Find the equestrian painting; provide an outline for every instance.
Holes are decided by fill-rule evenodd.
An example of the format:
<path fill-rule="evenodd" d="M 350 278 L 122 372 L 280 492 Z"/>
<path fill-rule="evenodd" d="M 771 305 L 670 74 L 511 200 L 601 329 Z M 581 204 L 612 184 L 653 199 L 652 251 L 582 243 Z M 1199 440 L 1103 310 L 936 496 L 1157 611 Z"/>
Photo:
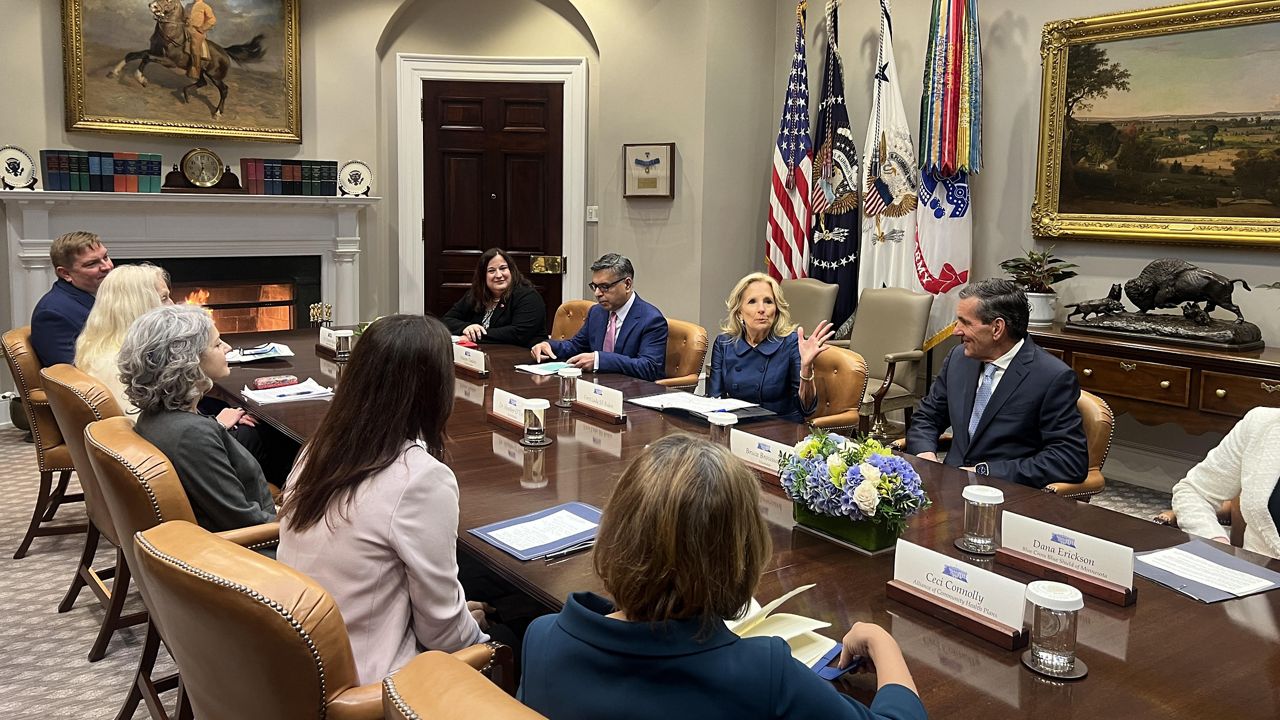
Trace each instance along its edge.
<path fill-rule="evenodd" d="M 63 0 L 68 129 L 177 135 L 221 136 L 240 139 L 300 142 L 298 50 L 298 0 Z"/>

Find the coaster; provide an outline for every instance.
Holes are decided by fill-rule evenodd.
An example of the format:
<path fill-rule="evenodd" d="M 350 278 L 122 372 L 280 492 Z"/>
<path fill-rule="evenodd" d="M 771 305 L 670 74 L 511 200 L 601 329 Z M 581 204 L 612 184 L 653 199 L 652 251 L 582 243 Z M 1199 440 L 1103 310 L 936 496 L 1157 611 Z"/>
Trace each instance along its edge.
<path fill-rule="evenodd" d="M 519 442 L 522 446 L 529 447 L 543 447 L 551 445 L 554 441 L 550 438 L 545 436 L 540 440 L 529 440 L 522 436 Z"/>
<path fill-rule="evenodd" d="M 994 544 L 992 549 L 988 551 L 980 551 L 971 549 L 964 544 L 965 538 L 963 537 L 959 537 L 954 542 L 955 547 L 968 554 L 978 556 L 993 556 L 997 553 Z"/>
<path fill-rule="evenodd" d="M 1029 649 L 1022 654 L 1021 659 L 1022 664 L 1034 672 L 1045 677 L 1060 680 L 1076 680 L 1084 678 L 1088 672 L 1087 666 L 1081 659 L 1077 657 L 1074 662 L 1072 670 L 1064 674 L 1053 673 L 1040 668 L 1034 664 L 1033 655 L 1033 651 Z"/>

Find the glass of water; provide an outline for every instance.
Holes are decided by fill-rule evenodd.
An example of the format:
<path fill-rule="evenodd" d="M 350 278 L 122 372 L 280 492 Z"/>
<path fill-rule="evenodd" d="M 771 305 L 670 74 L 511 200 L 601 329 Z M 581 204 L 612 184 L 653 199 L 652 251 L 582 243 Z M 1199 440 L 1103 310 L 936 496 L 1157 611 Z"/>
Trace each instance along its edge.
<path fill-rule="evenodd" d="M 955 544 L 962 550 L 976 554 L 993 554 L 996 549 L 995 537 L 1000 508 L 1004 499 L 1003 492 L 997 488 L 979 485 L 970 485 L 963 488 L 962 495 L 965 501 L 963 537 Z"/>
<path fill-rule="evenodd" d="M 1035 581 L 1027 586 L 1026 596 L 1033 606 L 1032 626 L 1030 644 L 1030 666 L 1036 671 L 1050 676 L 1071 677 L 1076 669 L 1077 613 L 1084 606 L 1081 591 L 1069 585 L 1048 581 Z"/>

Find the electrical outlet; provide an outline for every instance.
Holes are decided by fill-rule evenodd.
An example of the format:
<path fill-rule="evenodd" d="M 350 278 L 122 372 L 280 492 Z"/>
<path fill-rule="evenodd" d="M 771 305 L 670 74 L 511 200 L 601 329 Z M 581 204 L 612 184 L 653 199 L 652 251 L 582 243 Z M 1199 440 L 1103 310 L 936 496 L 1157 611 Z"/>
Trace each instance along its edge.
<path fill-rule="evenodd" d="M 595 205 L 590 205 L 586 207 L 586 221 L 592 223 L 599 222 L 599 206 Z"/>

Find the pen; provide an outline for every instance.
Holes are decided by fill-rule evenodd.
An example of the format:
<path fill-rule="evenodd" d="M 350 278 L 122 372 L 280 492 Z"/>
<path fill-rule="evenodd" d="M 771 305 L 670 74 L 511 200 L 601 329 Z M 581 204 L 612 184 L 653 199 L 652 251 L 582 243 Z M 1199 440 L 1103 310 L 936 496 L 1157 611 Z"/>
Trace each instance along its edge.
<path fill-rule="evenodd" d="M 311 394 L 317 391 L 312 390 L 304 390 L 288 393 L 282 393 L 275 396 L 276 398 L 280 398 L 300 396 Z"/>
<path fill-rule="evenodd" d="M 544 560 L 548 561 L 567 556 L 586 549 L 594 547 L 594 538 L 548 554 L 543 557 Z"/>

